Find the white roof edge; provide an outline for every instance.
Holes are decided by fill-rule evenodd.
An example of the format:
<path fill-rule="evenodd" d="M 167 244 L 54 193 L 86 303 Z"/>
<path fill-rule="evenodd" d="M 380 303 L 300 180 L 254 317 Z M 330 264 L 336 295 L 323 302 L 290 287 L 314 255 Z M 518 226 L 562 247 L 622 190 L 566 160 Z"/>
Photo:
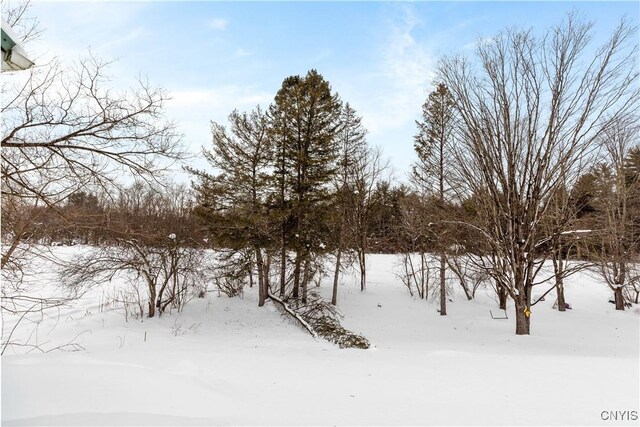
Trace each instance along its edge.
<path fill-rule="evenodd" d="M 5 57 L 2 58 L 2 71 L 15 71 L 29 69 L 34 63 L 29 57 L 20 39 L 16 34 L 11 26 L 7 22 L 3 16 L 1 22 L 2 29 L 6 34 L 9 37 L 13 40 L 15 44 L 11 49 L 11 59 L 5 62 Z"/>

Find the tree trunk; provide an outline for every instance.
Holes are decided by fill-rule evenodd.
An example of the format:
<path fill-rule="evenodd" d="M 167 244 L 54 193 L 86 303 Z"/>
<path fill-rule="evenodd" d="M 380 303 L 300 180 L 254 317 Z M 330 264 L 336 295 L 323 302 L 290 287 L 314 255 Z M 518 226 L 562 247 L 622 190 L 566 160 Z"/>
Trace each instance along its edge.
<path fill-rule="evenodd" d="M 428 290 L 426 286 L 426 270 L 425 253 L 421 251 L 420 256 L 421 254 L 421 259 L 420 282 L 420 287 L 419 291 L 420 297 L 426 301 L 428 301 L 427 296 Z M 411 254 L 409 254 L 410 258 Z"/>
<path fill-rule="evenodd" d="M 440 257 L 440 315 L 442 316 L 447 315 L 446 308 L 446 289 L 445 272 L 446 274 L 445 265 L 446 261 L 445 254 L 441 252 Z"/>
<path fill-rule="evenodd" d="M 360 277 L 361 291 L 364 291 L 366 288 L 366 255 L 364 251 L 365 250 L 360 250 L 358 254 L 359 263 L 360 271 Z"/>
<path fill-rule="evenodd" d="M 444 182 L 445 178 L 444 165 L 445 161 L 444 156 L 445 138 L 445 121 L 441 114 L 439 121 L 439 135 L 438 148 L 439 152 L 438 161 L 439 196 L 440 205 L 444 207 Z M 440 315 L 443 316 L 447 315 L 446 308 L 446 296 L 445 270 L 446 256 L 443 250 L 440 254 Z M 440 114 L 445 113 L 441 109 Z"/>
<path fill-rule="evenodd" d="M 270 291 L 270 284 L 271 256 L 267 251 L 265 255 L 267 257 L 262 261 L 264 261 L 263 272 L 263 276 L 264 284 L 266 292 L 266 297 L 268 298 Z"/>
<path fill-rule="evenodd" d="M 256 263 L 258 279 L 259 295 L 259 299 L 258 306 L 260 307 L 264 306 L 267 297 L 266 282 L 264 275 L 263 260 L 261 250 L 259 247 L 255 247 Z"/>
<path fill-rule="evenodd" d="M 280 164 L 279 180 L 280 190 L 280 198 L 282 219 L 281 228 L 281 255 L 280 278 L 280 298 L 285 298 L 286 290 L 286 265 L 287 261 L 286 250 L 287 233 L 286 208 L 286 202 L 285 197 L 286 193 L 285 189 L 286 185 L 286 145 L 282 143 L 278 161 Z"/>
<path fill-rule="evenodd" d="M 463 290 L 468 301 L 472 300 L 474 296 L 469 288 L 467 281 L 464 275 L 463 268 L 459 263 L 455 256 L 453 257 L 447 257 L 446 259 L 447 265 L 451 271 L 455 274 L 458 279 L 460 285 Z"/>
<path fill-rule="evenodd" d="M 148 307 L 149 312 L 147 317 L 152 318 L 155 316 L 156 302 L 156 291 L 155 284 L 148 283 L 149 291 L 149 304 L 148 302 L 149 308 Z"/>
<path fill-rule="evenodd" d="M 308 287 L 308 283 L 310 279 L 309 275 L 310 263 L 309 257 L 308 255 L 305 257 L 304 270 L 302 282 L 302 303 L 305 304 L 307 303 Z"/>
<path fill-rule="evenodd" d="M 566 311 L 566 304 L 564 292 L 564 286 L 562 277 L 558 278 L 556 278 L 556 284 L 557 298 L 558 310 L 562 312 Z"/>
<path fill-rule="evenodd" d="M 286 291 L 286 261 L 287 261 L 286 257 L 285 236 L 284 227 L 283 225 L 282 238 L 281 260 L 280 273 L 280 298 L 284 298 Z"/>
<path fill-rule="evenodd" d="M 337 305 L 337 295 L 339 276 L 342 250 L 339 247 L 336 257 L 336 264 L 335 268 L 333 285 L 332 298 L 331 302 L 333 306 Z"/>
<path fill-rule="evenodd" d="M 508 296 L 506 287 L 501 284 L 501 283 L 497 282 L 497 290 L 499 302 L 499 307 L 502 311 L 507 309 L 507 302 Z"/>
<path fill-rule="evenodd" d="M 160 318 L 164 310 L 162 306 L 162 300 L 169 281 L 171 277 L 166 277 L 168 278 L 165 278 L 163 283 L 159 291 L 155 297 L 156 301 L 155 305 L 158 310 L 158 314 Z"/>
<path fill-rule="evenodd" d="M 624 301 L 624 297 L 622 292 L 622 288 L 626 280 L 627 268 L 626 262 L 622 261 L 618 263 L 618 270 L 615 276 L 615 284 L 614 295 L 616 310 L 625 310 Z"/>
<path fill-rule="evenodd" d="M 614 289 L 614 293 L 615 305 L 616 310 L 625 310 L 624 299 L 624 297 L 622 291 L 622 287 L 617 287 Z"/>
<path fill-rule="evenodd" d="M 296 255 L 294 273 L 294 279 L 293 290 L 292 294 L 293 298 L 297 299 L 299 296 L 300 277 L 301 271 L 301 255 L 299 249 L 297 252 L 296 250 Z"/>
<path fill-rule="evenodd" d="M 10 246 L 6 252 L 2 255 L 1 262 L 1 266 L 0 268 L 4 269 L 5 266 L 12 257 L 13 254 L 19 245 L 21 241 L 20 236 L 19 234 L 16 234 L 13 238 Z"/>
<path fill-rule="evenodd" d="M 526 304 L 522 297 L 518 297 L 515 302 L 516 316 L 516 335 L 530 335 L 530 315 L 529 309 Z"/>
<path fill-rule="evenodd" d="M 558 310 L 562 312 L 566 311 L 566 303 L 564 293 L 564 285 L 563 281 L 564 269 L 564 262 L 562 258 L 562 251 L 558 249 L 554 250 L 552 258 L 554 268 L 554 272 L 556 284 L 557 304 Z"/>

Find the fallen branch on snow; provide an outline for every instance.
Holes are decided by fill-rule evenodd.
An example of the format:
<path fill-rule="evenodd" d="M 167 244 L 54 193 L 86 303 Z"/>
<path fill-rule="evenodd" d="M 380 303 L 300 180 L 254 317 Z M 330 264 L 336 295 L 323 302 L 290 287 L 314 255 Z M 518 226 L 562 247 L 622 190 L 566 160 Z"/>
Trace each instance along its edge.
<path fill-rule="evenodd" d="M 283 301 L 276 297 L 270 296 L 268 297 L 278 304 L 282 311 L 294 319 L 298 324 L 302 326 L 315 338 L 321 337 L 337 345 L 341 348 L 357 348 L 366 349 L 370 347 L 369 341 L 364 337 L 348 330 L 341 326 L 339 319 L 340 315 L 334 307 L 326 302 L 322 297 L 315 293 L 311 292 L 308 297 L 307 304 L 298 307 L 294 310 Z"/>
<path fill-rule="evenodd" d="M 277 297 L 268 294 L 268 298 L 275 302 L 277 304 L 288 314 L 293 318 L 304 328 L 316 339 L 318 338 L 318 335 L 315 331 L 299 314 L 295 312 L 283 301 Z"/>

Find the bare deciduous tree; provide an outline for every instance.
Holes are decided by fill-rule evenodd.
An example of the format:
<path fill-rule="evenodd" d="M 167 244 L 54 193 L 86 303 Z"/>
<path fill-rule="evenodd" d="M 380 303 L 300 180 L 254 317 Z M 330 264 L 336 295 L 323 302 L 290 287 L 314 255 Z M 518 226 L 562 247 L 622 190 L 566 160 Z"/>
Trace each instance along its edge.
<path fill-rule="evenodd" d="M 420 299 L 429 299 L 431 271 L 429 249 L 436 237 L 430 227 L 431 221 L 428 192 L 424 185 L 426 181 L 418 179 L 414 182 L 415 190 L 401 201 L 400 205 L 401 219 L 401 233 L 409 245 L 400 253 L 400 271 L 398 275 L 409 291 L 412 296 L 414 287 Z M 415 174 L 424 173 L 417 170 Z"/>
<path fill-rule="evenodd" d="M 180 146 L 180 137 L 173 123 L 163 118 L 162 111 L 166 93 L 141 81 L 137 90 L 117 91 L 109 89 L 108 63 L 90 56 L 68 66 L 57 60 L 32 67 L 28 72 L 3 73 L 1 106 L 2 120 L 1 128 L 2 242 L 1 268 L 4 284 L 11 283 L 10 287 L 3 286 L 3 309 L 20 300 L 37 298 L 22 283 L 20 274 L 25 264 L 33 262 L 32 258 L 42 254 L 39 248 L 31 246 L 33 236 L 39 233 L 44 218 L 59 214 L 69 197 L 87 188 L 101 189 L 108 195 L 119 185 L 121 176 L 134 176 L 156 182 L 164 170 L 183 156 Z M 3 14 L 26 43 L 39 35 L 37 21 L 28 16 L 29 3 L 3 3 Z M 38 297 L 40 304 L 32 306 L 34 310 L 58 305 L 59 298 Z"/>
<path fill-rule="evenodd" d="M 479 198 L 480 223 L 474 225 L 497 256 L 486 271 L 498 282 L 504 284 L 515 304 L 516 316 L 516 334 L 522 335 L 530 333 L 531 293 L 545 256 L 539 253 L 539 243 L 546 238 L 542 224 L 548 214 L 549 202 L 563 182 L 573 182 L 577 174 L 576 166 L 593 150 L 599 137 L 617 120 L 638 108 L 638 48 L 635 42 L 636 30 L 623 20 L 608 40 L 593 53 L 589 51 L 592 25 L 569 15 L 562 23 L 549 29 L 540 40 L 531 31 L 509 30 L 477 46 L 477 63 L 458 57 L 446 57 L 439 63 L 439 77 L 451 91 L 458 119 L 456 137 L 459 142 L 456 158 L 468 192 Z"/>
<path fill-rule="evenodd" d="M 106 79 L 105 71 L 108 64 L 91 57 L 79 62 L 76 67 L 68 68 L 58 63 L 36 68 L 24 78 L 9 80 L 3 84 L 2 111 L 2 189 L 3 201 L 13 197 L 32 204 L 38 203 L 55 210 L 71 195 L 89 186 L 111 190 L 119 183 L 118 179 L 125 172 L 144 179 L 156 181 L 163 171 L 183 155 L 179 145 L 180 138 L 173 123 L 162 120 L 162 107 L 166 97 L 163 91 L 142 83 L 139 89 L 131 92 L 115 93 L 104 87 Z M 20 233 L 5 236 L 2 258 L 2 268 L 8 263 L 20 238 Z"/>
<path fill-rule="evenodd" d="M 623 291 L 626 285 L 633 284 L 635 278 L 630 273 L 638 262 L 637 244 L 640 237 L 636 226 L 640 213 L 631 201 L 640 192 L 640 182 L 637 174 L 627 174 L 626 159 L 633 147 L 638 148 L 639 127 L 637 119 L 619 119 L 603 133 L 602 138 L 606 153 L 605 162 L 596 168 L 598 192 L 597 203 L 600 213 L 597 246 L 592 252 L 602 277 L 614 293 L 616 310 L 625 310 L 625 301 Z"/>
<path fill-rule="evenodd" d="M 373 148 L 367 147 L 357 159 L 357 164 L 354 170 L 353 205 L 353 224 L 355 239 L 355 245 L 360 275 L 360 288 L 363 292 L 366 288 L 366 255 L 368 250 L 369 236 L 369 231 L 372 209 L 376 202 L 375 200 L 377 183 L 381 180 L 383 174 L 388 168 L 388 160 L 384 159 L 379 148 Z"/>
<path fill-rule="evenodd" d="M 18 35 L 21 43 L 25 44 L 31 41 L 39 38 L 43 31 L 39 24 L 39 20 L 37 18 L 30 16 L 29 11 L 31 4 L 30 0 L 19 2 L 14 2 L 3 0 L 2 3 L 2 13 L 6 21 Z"/>

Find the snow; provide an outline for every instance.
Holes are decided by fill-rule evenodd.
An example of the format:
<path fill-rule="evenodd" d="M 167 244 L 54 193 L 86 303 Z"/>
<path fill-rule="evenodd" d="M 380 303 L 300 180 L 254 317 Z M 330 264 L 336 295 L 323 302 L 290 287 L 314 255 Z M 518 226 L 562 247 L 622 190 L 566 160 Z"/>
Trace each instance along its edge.
<path fill-rule="evenodd" d="M 160 318 L 126 321 L 121 309 L 99 310 L 106 291 L 97 288 L 72 307 L 40 322 L 37 336 L 45 349 L 74 340 L 86 350 L 75 352 L 24 353 L 25 348 L 10 347 L 2 358 L 2 425 L 444 425 L 577 425 L 612 424 L 602 419 L 602 411 L 638 411 L 639 393 L 639 308 L 615 312 L 607 286 L 583 272 L 566 280 L 565 293 L 573 309 L 563 313 L 553 310 L 554 294 L 532 308 L 532 336 L 516 336 L 513 306 L 508 309 L 509 320 L 493 320 L 489 312 L 498 308 L 489 293 L 478 292 L 477 300 L 469 301 L 457 294 L 448 306 L 448 317 L 437 314 L 438 304 L 412 298 L 394 274 L 394 255 L 370 255 L 367 291 L 360 292 L 356 276 L 345 277 L 339 289 L 338 304 L 344 316 L 343 326 L 370 339 L 371 350 L 341 349 L 304 331 L 282 317 L 270 301 L 262 308 L 257 308 L 257 289 L 245 289 L 244 298 L 228 298 L 211 291 L 205 298 L 191 300 L 184 312 L 167 314 Z M 31 322 L 21 325 L 18 338 L 28 336 L 35 326 Z M 328 277 L 319 290 L 327 298 L 331 292 Z M 68 256 L 83 248 L 54 248 Z M 614 425 L 638 425 L 637 421 L 616 421 Z M 5 314 L 4 332 L 13 324 Z"/>
<path fill-rule="evenodd" d="M 593 231 L 589 229 L 579 229 L 577 230 L 570 230 L 559 233 L 562 234 L 577 234 L 586 233 L 590 233 Z"/>

